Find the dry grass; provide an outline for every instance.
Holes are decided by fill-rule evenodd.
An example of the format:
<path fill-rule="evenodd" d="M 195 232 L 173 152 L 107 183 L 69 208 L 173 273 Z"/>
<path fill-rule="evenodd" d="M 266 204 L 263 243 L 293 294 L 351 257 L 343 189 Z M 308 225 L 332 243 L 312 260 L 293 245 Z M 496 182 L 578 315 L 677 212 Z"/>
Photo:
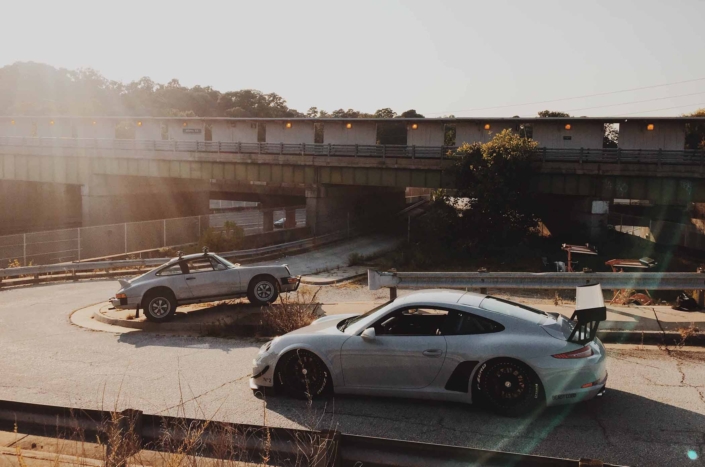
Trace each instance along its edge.
<path fill-rule="evenodd" d="M 169 409 L 176 409 L 176 417 L 163 417 L 154 430 L 143 424 L 144 434 L 156 435 L 153 441 L 141 439 L 139 413 L 131 410 L 118 412 L 116 403 L 109 417 L 100 424 L 97 435 L 88 439 L 84 431 L 78 427 L 63 431 L 57 428 L 55 437 L 41 438 L 41 447 L 34 444 L 13 448 L 14 464 L 23 467 L 37 465 L 36 459 L 43 459 L 41 463 L 59 466 L 95 466 L 122 467 L 145 465 L 159 467 L 263 467 L 272 465 L 298 467 L 312 466 L 321 467 L 332 465 L 337 445 L 327 431 L 317 431 L 322 417 L 312 408 L 310 398 L 306 404 L 306 416 L 302 422 L 309 431 L 300 431 L 296 433 L 282 433 L 267 426 L 267 406 L 263 399 L 263 426 L 255 428 L 243 427 L 213 420 L 218 412 L 207 418 L 197 401 L 195 409 L 200 419 L 185 418 L 186 404 L 182 393 L 179 404 Z M 70 425 L 79 426 L 77 413 L 70 421 Z M 273 446 L 288 446 L 285 452 L 278 452 Z M 20 437 L 21 427 L 15 427 L 16 436 Z"/>
<path fill-rule="evenodd" d="M 295 294 L 283 294 L 279 296 L 279 302 L 263 308 L 261 324 L 266 335 L 281 335 L 311 324 L 316 319 L 319 317 L 317 298 L 320 288 L 313 291 L 308 287 L 302 288 Z"/>
<path fill-rule="evenodd" d="M 694 323 L 691 323 L 689 327 L 685 328 L 677 328 L 677 332 L 681 335 L 681 341 L 678 345 L 680 348 L 686 344 L 686 339 L 697 336 L 700 332 L 700 328 L 696 327 Z"/>

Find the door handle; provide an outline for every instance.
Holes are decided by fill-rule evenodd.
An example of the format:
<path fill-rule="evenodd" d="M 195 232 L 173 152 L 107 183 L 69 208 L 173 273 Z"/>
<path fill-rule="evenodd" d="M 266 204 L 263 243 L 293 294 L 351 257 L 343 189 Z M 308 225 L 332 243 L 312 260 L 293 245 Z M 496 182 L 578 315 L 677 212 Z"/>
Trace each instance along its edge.
<path fill-rule="evenodd" d="M 438 357 L 442 355 L 442 350 L 438 349 L 429 349 L 422 352 L 423 355 L 429 357 Z"/>
<path fill-rule="evenodd" d="M 197 278 L 193 277 L 187 277 L 186 280 L 194 280 Z"/>

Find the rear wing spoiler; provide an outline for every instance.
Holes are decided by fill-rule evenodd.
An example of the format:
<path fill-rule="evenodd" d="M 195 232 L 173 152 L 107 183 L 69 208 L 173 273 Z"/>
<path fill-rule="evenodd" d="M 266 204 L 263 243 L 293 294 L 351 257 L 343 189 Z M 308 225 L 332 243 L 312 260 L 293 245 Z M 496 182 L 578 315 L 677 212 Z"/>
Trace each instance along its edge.
<path fill-rule="evenodd" d="M 570 335 L 567 340 L 577 344 L 584 345 L 591 341 L 595 338 L 600 322 L 606 320 L 606 309 L 600 284 L 595 284 L 576 287 L 576 309 L 570 320 L 578 320 Z"/>

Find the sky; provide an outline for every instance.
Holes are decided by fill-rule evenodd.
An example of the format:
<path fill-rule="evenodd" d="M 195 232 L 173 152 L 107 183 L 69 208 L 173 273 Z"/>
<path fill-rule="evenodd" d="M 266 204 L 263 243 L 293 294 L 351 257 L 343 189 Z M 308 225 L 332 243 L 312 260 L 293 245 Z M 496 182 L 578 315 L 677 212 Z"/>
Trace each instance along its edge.
<path fill-rule="evenodd" d="M 427 116 L 533 116 L 542 109 L 566 111 L 576 116 L 679 115 L 705 107 L 705 0 L 581 1 L 446 1 L 434 0 L 276 1 L 272 0 L 224 1 L 73 1 L 5 0 L 0 35 L 0 67 L 19 61 L 34 61 L 71 69 L 91 67 L 110 79 L 127 82 L 147 76 L 163 84 L 176 77 L 183 86 L 208 85 L 221 91 L 256 89 L 281 95 L 291 107 L 303 112 L 313 106 L 329 111 L 341 108 L 371 112 L 387 106 L 399 112 L 412 108 Z"/>

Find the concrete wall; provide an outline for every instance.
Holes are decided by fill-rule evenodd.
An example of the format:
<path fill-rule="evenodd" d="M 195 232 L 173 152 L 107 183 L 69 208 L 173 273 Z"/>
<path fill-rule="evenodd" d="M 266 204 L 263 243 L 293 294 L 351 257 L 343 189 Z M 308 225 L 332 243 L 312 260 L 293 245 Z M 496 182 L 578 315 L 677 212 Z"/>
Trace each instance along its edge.
<path fill-rule="evenodd" d="M 376 144 L 377 132 L 377 124 L 373 122 L 358 122 L 351 120 L 352 128 L 348 129 L 344 125 L 349 122 L 326 122 L 324 125 L 324 143 L 329 144 L 351 144 L 372 145 Z"/>
<path fill-rule="evenodd" d="M 374 225 L 378 228 L 386 220 L 391 219 L 393 214 L 405 208 L 405 188 L 340 186 L 323 185 L 306 190 L 306 222 L 312 233 L 318 235 L 347 229 L 349 224 L 350 228 L 368 225 Z"/>
<path fill-rule="evenodd" d="M 81 221 L 81 193 L 79 185 L 9 180 L 0 180 L 0 235 L 4 235 L 16 233 L 59 229 L 79 226 Z"/>
<path fill-rule="evenodd" d="M 205 124 L 203 121 L 185 120 L 168 120 L 168 128 L 169 140 L 186 141 L 205 141 Z M 199 133 L 189 133 L 189 131 L 200 131 Z"/>
<path fill-rule="evenodd" d="M 266 127 L 266 142 L 271 143 L 289 143 L 293 144 L 310 143 L 314 143 L 314 126 L 313 122 L 301 122 L 294 121 L 291 128 L 286 128 L 286 122 L 267 122 Z"/>
<path fill-rule="evenodd" d="M 116 122 L 109 119 L 74 119 L 74 124 L 78 138 L 115 139 L 115 128 Z"/>
<path fill-rule="evenodd" d="M 469 122 L 456 123 L 456 145 L 459 146 L 463 143 L 472 143 L 477 142 L 484 143 L 490 141 L 494 136 L 496 134 L 506 129 L 510 129 L 514 132 L 516 127 L 520 124 L 520 120 L 516 122 L 480 122 L 477 123 Z M 485 130 L 483 126 L 487 123 L 491 126 L 489 130 Z"/>
<path fill-rule="evenodd" d="M 162 140 L 161 131 L 161 122 L 158 120 L 146 119 L 144 120 L 138 120 L 142 122 L 142 126 L 137 126 L 137 121 L 135 121 L 135 140 Z"/>
<path fill-rule="evenodd" d="M 93 174 L 89 183 L 81 186 L 82 226 L 86 226 L 182 217 L 209 214 L 209 186 L 208 180 L 184 180 L 169 178 L 99 175 Z"/>
<path fill-rule="evenodd" d="M 604 128 L 603 123 L 599 122 L 589 121 L 581 122 L 577 121 L 565 122 L 539 122 L 533 121 L 533 139 L 538 142 L 540 147 L 557 148 L 593 148 L 597 149 L 602 148 L 603 144 Z M 565 129 L 566 122 L 570 124 L 570 130 Z"/>
<path fill-rule="evenodd" d="M 237 142 L 256 143 L 258 131 L 256 122 L 240 121 L 236 122 L 218 121 L 212 121 L 212 140 L 216 141 Z"/>
<path fill-rule="evenodd" d="M 619 137 L 618 144 L 621 149 L 653 149 L 676 150 L 683 150 L 685 146 L 685 124 L 682 122 L 667 122 L 665 121 L 654 123 L 654 130 L 651 131 L 647 130 L 647 125 L 651 122 L 643 120 L 631 120 L 619 123 Z"/>
<path fill-rule="evenodd" d="M 435 122 L 419 122 L 416 129 L 413 129 L 413 124 L 407 124 L 407 145 L 426 146 L 440 146 L 444 144 L 444 124 Z"/>

